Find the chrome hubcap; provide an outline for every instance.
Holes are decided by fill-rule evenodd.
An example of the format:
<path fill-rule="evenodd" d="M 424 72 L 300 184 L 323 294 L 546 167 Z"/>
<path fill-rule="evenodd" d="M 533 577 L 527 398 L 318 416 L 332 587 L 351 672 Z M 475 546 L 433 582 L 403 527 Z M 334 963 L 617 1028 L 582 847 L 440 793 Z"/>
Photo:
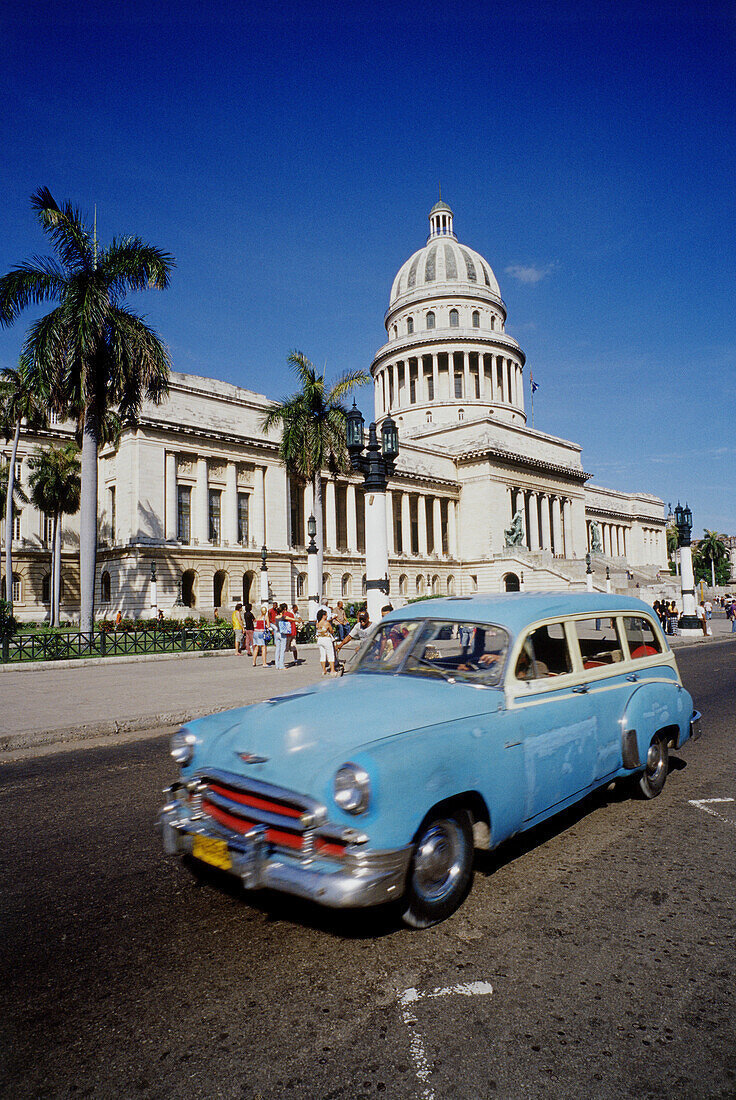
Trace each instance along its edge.
<path fill-rule="evenodd" d="M 657 778 L 664 765 L 664 756 L 660 745 L 658 741 L 654 741 L 649 747 L 647 755 L 647 773 L 652 779 Z"/>
<path fill-rule="evenodd" d="M 462 869 L 462 834 L 455 820 L 440 820 L 432 823 L 421 837 L 417 846 L 414 863 L 413 885 L 418 894 L 430 901 L 440 901 L 451 891 Z"/>

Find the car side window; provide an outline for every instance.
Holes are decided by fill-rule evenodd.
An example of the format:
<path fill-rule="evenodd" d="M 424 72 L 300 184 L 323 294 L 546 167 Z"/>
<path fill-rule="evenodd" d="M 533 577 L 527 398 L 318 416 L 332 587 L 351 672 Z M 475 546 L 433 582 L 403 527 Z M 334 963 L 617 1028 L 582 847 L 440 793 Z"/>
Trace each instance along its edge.
<path fill-rule="evenodd" d="M 624 616 L 623 620 L 625 633 L 627 637 L 631 659 L 636 659 L 661 653 L 662 648 L 653 626 L 645 617 Z"/>
<path fill-rule="evenodd" d="M 517 660 L 515 671 L 516 679 L 526 681 L 536 680 L 570 673 L 573 667 L 563 623 L 551 623 L 537 628 L 528 635 Z"/>
<path fill-rule="evenodd" d="M 578 640 L 583 667 L 587 670 L 618 663 L 623 660 L 623 650 L 619 632 L 618 620 L 614 617 L 597 617 L 574 621 L 574 627 Z"/>
<path fill-rule="evenodd" d="M 451 623 L 429 620 L 418 644 L 405 664 L 404 672 L 427 675 L 433 671 L 440 676 L 457 678 L 477 683 L 496 684 L 500 679 L 508 644 L 508 634 L 498 626 L 472 623 Z"/>

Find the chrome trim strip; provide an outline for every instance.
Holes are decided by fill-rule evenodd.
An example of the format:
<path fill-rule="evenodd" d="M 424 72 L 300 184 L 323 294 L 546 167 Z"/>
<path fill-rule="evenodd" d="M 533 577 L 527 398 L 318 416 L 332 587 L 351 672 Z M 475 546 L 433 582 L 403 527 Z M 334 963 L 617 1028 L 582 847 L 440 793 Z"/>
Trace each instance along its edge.
<path fill-rule="evenodd" d="M 307 796 L 250 777 L 245 778 L 237 774 L 218 769 L 202 769 L 194 773 L 194 777 L 206 783 L 209 780 L 232 788 L 242 793 L 279 801 L 301 812 L 309 812 L 315 815 L 316 821 L 320 823 L 326 819 L 326 808 L 315 800 Z"/>
<path fill-rule="evenodd" d="M 210 789 L 202 796 L 204 800 L 210 802 L 219 809 L 235 817 L 251 821 L 255 824 L 263 823 L 274 828 L 281 829 L 300 835 L 304 834 L 304 827 L 299 819 L 275 814 L 260 808 L 247 806 L 241 803 L 232 801 L 214 792 Z"/>

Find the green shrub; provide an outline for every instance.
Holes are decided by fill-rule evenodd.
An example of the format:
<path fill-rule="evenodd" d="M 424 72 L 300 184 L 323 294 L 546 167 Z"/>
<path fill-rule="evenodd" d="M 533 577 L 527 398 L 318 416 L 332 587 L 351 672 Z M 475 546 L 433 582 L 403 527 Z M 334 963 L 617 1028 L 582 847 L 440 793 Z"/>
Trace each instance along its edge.
<path fill-rule="evenodd" d="M 18 631 L 18 622 L 15 617 L 11 614 L 11 606 L 5 599 L 0 599 L 0 640 L 9 639 Z"/>

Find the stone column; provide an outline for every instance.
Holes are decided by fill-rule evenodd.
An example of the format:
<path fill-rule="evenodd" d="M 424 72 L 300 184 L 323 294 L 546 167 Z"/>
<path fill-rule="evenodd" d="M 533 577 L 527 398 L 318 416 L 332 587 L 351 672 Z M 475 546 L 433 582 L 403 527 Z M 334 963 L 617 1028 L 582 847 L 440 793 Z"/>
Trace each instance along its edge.
<path fill-rule="evenodd" d="M 393 491 L 387 491 L 386 496 L 386 524 L 387 546 L 387 554 L 392 555 L 396 554 L 395 545 L 393 515 Z"/>
<path fill-rule="evenodd" d="M 392 408 L 395 409 L 399 408 L 399 391 L 398 368 L 398 362 L 394 362 L 391 367 L 393 380 L 393 399 Z"/>
<path fill-rule="evenodd" d="M 529 546 L 530 550 L 535 551 L 540 549 L 539 536 L 538 507 L 538 494 L 533 491 L 529 493 Z"/>
<path fill-rule="evenodd" d="M 442 533 L 441 510 L 441 500 L 436 496 L 433 501 L 433 551 L 442 557 Z"/>
<path fill-rule="evenodd" d="M 489 356 L 490 362 L 490 399 L 492 403 L 496 403 L 498 399 L 497 396 L 497 356 L 492 354 Z"/>
<path fill-rule="evenodd" d="M 463 364 L 464 386 L 464 399 L 466 402 L 472 399 L 471 383 L 469 353 L 466 349 L 463 353 Z"/>
<path fill-rule="evenodd" d="M 523 490 L 516 490 L 514 512 L 519 511 L 521 515 L 521 520 L 523 536 L 522 545 L 528 547 L 528 538 L 526 518 L 525 499 L 525 495 Z"/>
<path fill-rule="evenodd" d="M 175 541 L 177 536 L 177 455 L 172 452 L 167 452 L 165 462 L 165 536 L 167 541 Z M 115 534 L 113 531 L 113 539 Z"/>
<path fill-rule="evenodd" d="M 265 544 L 265 472 L 263 467 L 256 465 L 254 475 L 254 489 L 252 499 L 251 535 L 259 549 Z"/>
<path fill-rule="evenodd" d="M 208 480 L 207 459 L 200 456 L 197 461 L 195 492 L 194 525 L 194 537 L 200 545 L 205 545 L 209 540 L 209 513 Z"/>
<path fill-rule="evenodd" d="M 381 608 L 388 599 L 388 554 L 386 542 L 386 493 L 373 490 L 365 493 L 366 568 L 367 601 L 369 617 L 374 622 L 378 622 L 381 616 Z"/>
<path fill-rule="evenodd" d="M 560 499 L 557 495 L 552 498 L 552 521 L 553 529 L 554 551 L 555 555 L 559 556 L 564 553 L 562 542 L 561 514 Z"/>
<path fill-rule="evenodd" d="M 402 537 L 402 543 L 401 552 L 405 555 L 411 554 L 411 522 L 410 499 L 409 494 L 404 492 L 401 496 L 401 509 L 402 521 L 401 525 Z"/>
<path fill-rule="evenodd" d="M 439 399 L 439 376 L 438 355 L 433 352 L 432 357 L 433 390 L 434 394 L 433 400 L 436 404 Z"/>
<path fill-rule="evenodd" d="M 325 538 L 326 544 L 334 553 L 337 543 L 337 528 L 335 483 L 333 478 L 326 479 L 325 494 Z"/>
<path fill-rule="evenodd" d="M 509 383 L 508 368 L 508 364 L 506 358 L 500 358 L 502 379 L 502 399 L 503 403 L 508 404 L 510 403 Z"/>
<path fill-rule="evenodd" d="M 574 550 L 573 539 L 572 505 L 570 499 L 565 499 L 563 503 L 563 531 L 564 551 L 566 558 L 571 558 Z"/>
<path fill-rule="evenodd" d="M 308 523 L 309 517 L 313 514 L 314 504 L 314 490 L 312 481 L 311 480 L 304 485 L 304 509 L 303 524 L 305 545 L 309 546 Z"/>
<path fill-rule="evenodd" d="M 426 557 L 428 552 L 427 539 L 427 526 L 426 505 L 427 499 L 423 494 L 419 494 L 417 500 L 418 536 L 418 548 L 420 556 Z"/>
<path fill-rule="evenodd" d="M 455 500 L 448 500 L 448 545 L 450 557 L 457 558 L 458 554 L 457 537 L 457 527 L 456 504 Z"/>
<path fill-rule="evenodd" d="M 237 467 L 235 463 L 228 462 L 226 468 L 226 484 L 223 502 L 222 531 L 224 543 L 234 547 L 238 543 L 237 486 Z"/>
<path fill-rule="evenodd" d="M 357 552 L 357 535 L 356 502 L 355 485 L 352 483 L 348 483 L 346 497 L 346 517 L 347 539 L 347 547 L 350 552 Z"/>
<path fill-rule="evenodd" d="M 550 502 L 550 498 L 548 494 L 544 494 L 541 498 L 541 539 L 544 549 L 551 550 L 552 546 L 551 533 Z"/>

